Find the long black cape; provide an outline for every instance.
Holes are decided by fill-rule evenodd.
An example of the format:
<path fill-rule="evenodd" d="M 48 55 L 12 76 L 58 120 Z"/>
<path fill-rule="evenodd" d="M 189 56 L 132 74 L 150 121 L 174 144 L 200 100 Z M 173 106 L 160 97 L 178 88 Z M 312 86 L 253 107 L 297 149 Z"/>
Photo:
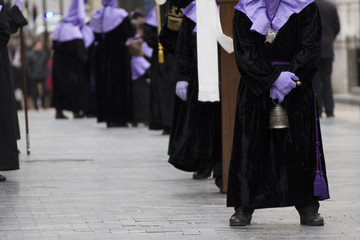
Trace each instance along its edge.
<path fill-rule="evenodd" d="M 164 56 L 164 63 L 159 63 L 158 52 L 158 37 L 157 28 L 144 23 L 144 33 L 143 38 L 146 43 L 153 49 L 153 54 L 151 60 L 150 76 L 151 80 L 151 93 L 150 97 L 151 101 L 151 114 L 150 119 L 149 128 L 154 130 L 159 129 L 163 129 L 170 130 L 173 108 L 173 103 L 175 88 L 172 82 L 172 69 L 174 64 L 174 60 L 172 55 L 168 53 L 165 49 L 163 50 Z"/>
<path fill-rule="evenodd" d="M 85 91 L 86 89 L 84 75 L 84 64 L 86 60 L 86 51 L 83 39 L 76 39 L 65 42 L 54 41 L 53 44 L 54 53 L 53 62 L 53 68 L 52 72 L 54 88 L 53 89 L 53 101 L 54 107 L 58 110 L 81 111 L 85 109 L 86 98 Z"/>
<path fill-rule="evenodd" d="M 196 36 L 192 33 L 196 23 L 187 18 L 184 18 L 182 24 L 179 34 L 176 51 L 176 65 L 174 69 L 174 81 L 185 81 L 189 82 L 186 103 L 176 96 L 175 100 L 172 130 L 170 134 L 169 153 L 170 157 L 169 162 L 177 168 L 186 171 L 197 171 L 201 165 L 212 165 L 213 166 L 221 160 L 221 114 L 219 102 L 202 102 L 198 101 L 198 83 L 196 49 Z"/>
<path fill-rule="evenodd" d="M 13 170 L 19 169 L 18 152 L 17 143 L 16 141 L 19 135 L 17 121 L 17 116 L 14 98 L 14 89 L 11 77 L 11 71 L 7 45 L 11 34 L 16 32 L 20 28 L 28 23 L 21 13 L 17 6 L 8 10 L 4 5 L 3 1 L 0 0 L 0 3 L 3 7 L 0 13 L 0 117 L 0 171 Z"/>
<path fill-rule="evenodd" d="M 235 54 L 237 65 L 242 75 L 238 92 L 233 147 L 230 165 L 227 203 L 229 207 L 261 208 L 287 206 L 299 206 L 308 204 L 313 198 L 313 185 L 316 163 L 315 111 L 312 79 L 319 65 L 320 56 L 321 25 L 317 5 L 314 3 L 309 5 L 298 14 L 292 15 L 284 27 L 279 30 L 277 38 L 272 44 L 264 43 L 265 37 L 255 32 L 248 31 L 252 24 L 245 14 L 236 11 L 233 23 Z M 282 106 L 286 109 L 289 120 L 290 128 L 279 130 L 269 130 L 269 117 L 270 111 L 274 105 L 269 96 L 269 90 L 281 71 L 289 71 L 295 73 L 303 84 L 294 89 L 286 96 Z M 319 138 L 322 165 L 326 180 L 325 164 L 321 141 L 320 128 L 318 132 Z M 272 61 L 291 62 L 288 66 L 272 66 Z"/>
<path fill-rule="evenodd" d="M 103 34 L 95 33 L 95 74 L 96 82 L 97 104 L 97 116 L 98 122 L 106 122 L 108 126 L 120 124 L 121 125 L 132 121 L 132 99 L 131 76 L 130 58 L 127 47 L 125 45 L 128 38 L 132 37 L 134 31 L 130 22 L 130 20 L 127 16 L 115 29 Z"/>

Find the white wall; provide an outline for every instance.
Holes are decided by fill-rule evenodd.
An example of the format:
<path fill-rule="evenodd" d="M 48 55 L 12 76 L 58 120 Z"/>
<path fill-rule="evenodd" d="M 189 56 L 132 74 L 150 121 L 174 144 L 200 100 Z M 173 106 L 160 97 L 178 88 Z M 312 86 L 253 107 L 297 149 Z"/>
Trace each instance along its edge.
<path fill-rule="evenodd" d="M 335 48 L 335 58 L 332 79 L 333 85 L 333 89 L 335 93 L 344 93 L 349 92 L 351 86 L 353 86 L 357 80 L 355 79 L 354 70 L 356 73 L 356 69 L 353 68 L 355 59 L 349 59 L 348 49 L 352 50 L 356 48 L 355 41 L 351 43 L 348 42 L 347 39 L 354 40 L 359 39 L 360 35 L 360 0 L 333 0 L 337 7 L 341 25 L 341 31 L 338 37 L 334 46 Z"/>
<path fill-rule="evenodd" d="M 46 2 L 47 7 L 47 11 L 52 11 L 56 13 L 60 12 L 60 0 L 45 0 Z M 96 9 L 101 7 L 101 0 L 89 0 L 88 3 L 89 3 L 87 7 L 88 13 L 90 15 Z M 43 0 L 28 0 L 29 4 L 29 6 L 32 6 L 32 4 L 36 4 L 38 9 L 38 14 L 43 14 Z M 64 12 L 66 12 L 68 8 L 71 1 L 72 0 L 62 0 L 63 2 Z"/>

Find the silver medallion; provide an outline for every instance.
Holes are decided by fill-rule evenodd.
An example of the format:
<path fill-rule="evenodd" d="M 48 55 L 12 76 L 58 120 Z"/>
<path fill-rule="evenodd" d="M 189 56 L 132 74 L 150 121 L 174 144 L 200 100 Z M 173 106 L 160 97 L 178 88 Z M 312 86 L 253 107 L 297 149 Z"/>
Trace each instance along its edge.
<path fill-rule="evenodd" d="M 273 29 L 269 29 L 268 32 L 265 37 L 266 39 L 265 43 L 268 42 L 271 44 L 275 39 L 277 35 L 277 31 L 276 33 Z"/>

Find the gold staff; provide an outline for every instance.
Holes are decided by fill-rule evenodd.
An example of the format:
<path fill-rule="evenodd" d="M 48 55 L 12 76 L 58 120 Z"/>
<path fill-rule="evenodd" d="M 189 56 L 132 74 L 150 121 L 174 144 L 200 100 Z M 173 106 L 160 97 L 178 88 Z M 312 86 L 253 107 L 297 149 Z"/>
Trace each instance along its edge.
<path fill-rule="evenodd" d="M 166 0 L 156 0 L 157 12 L 158 30 L 158 37 L 160 34 L 162 25 L 161 22 L 161 17 L 160 6 L 166 3 Z M 158 60 L 160 64 L 164 63 L 164 56 L 163 47 L 158 39 Z"/>

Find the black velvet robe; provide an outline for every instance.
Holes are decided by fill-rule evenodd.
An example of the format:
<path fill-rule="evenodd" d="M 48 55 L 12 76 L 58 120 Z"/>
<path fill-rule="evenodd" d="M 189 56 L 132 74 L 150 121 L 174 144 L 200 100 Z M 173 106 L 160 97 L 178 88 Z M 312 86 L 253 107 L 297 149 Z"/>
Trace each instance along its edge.
<path fill-rule="evenodd" d="M 150 89 L 151 87 L 151 96 L 150 94 L 151 104 L 150 106 L 151 110 L 149 128 L 153 130 L 162 129 L 169 130 L 171 125 L 173 108 L 173 101 L 175 94 L 175 88 L 171 81 L 172 79 L 172 69 L 174 64 L 174 60 L 173 56 L 164 49 L 164 63 L 160 64 L 158 57 L 158 37 L 157 28 L 144 23 L 144 33 L 143 38 L 146 43 L 153 49 L 153 54 L 151 60 L 150 76 L 151 80 Z"/>
<path fill-rule="evenodd" d="M 198 101 L 198 82 L 197 63 L 196 36 L 192 33 L 196 24 L 184 16 L 179 35 L 176 51 L 176 65 L 174 69 L 173 78 L 175 82 L 180 81 L 185 81 L 189 82 L 187 94 L 187 101 L 183 101 L 177 97 L 175 99 L 173 121 L 170 135 L 169 152 L 169 162 L 177 168 L 186 171 L 196 171 L 202 166 L 215 166 L 221 159 L 221 117 L 220 102 L 202 102 Z"/>
<path fill-rule="evenodd" d="M 174 21 L 176 22 L 177 21 L 181 22 L 183 18 L 182 10 L 187 6 L 194 0 L 174 0 L 172 1 L 168 0 L 167 3 L 171 6 L 170 10 L 166 16 L 165 17 L 164 25 L 162 27 L 161 32 L 159 36 L 159 40 L 163 46 L 170 54 L 174 55 L 175 53 L 176 45 L 178 37 L 179 31 L 180 30 L 176 28 L 177 25 L 174 26 Z"/>
<path fill-rule="evenodd" d="M 0 12 L 0 117 L 0 171 L 14 170 L 19 169 L 18 150 L 16 141 L 19 135 L 18 128 L 17 116 L 14 97 L 14 89 L 11 77 L 11 69 L 7 45 L 11 34 L 16 32 L 20 28 L 28 23 L 21 13 L 19 9 L 15 6 L 10 9 L 7 9 L 2 0 L 0 0 L 0 4 L 3 8 Z"/>
<path fill-rule="evenodd" d="M 108 126 L 112 126 L 123 125 L 132 121 L 132 98 L 130 56 L 127 48 L 125 44 L 128 38 L 132 37 L 134 30 L 128 17 L 127 17 L 114 29 L 106 33 L 102 34 L 95 33 L 95 71 L 97 102 L 97 118 L 98 122 L 106 122 Z"/>
<path fill-rule="evenodd" d="M 82 111 L 85 109 L 86 97 L 86 87 L 83 70 L 86 59 L 86 51 L 83 39 L 76 39 L 64 42 L 53 41 L 53 47 L 54 51 L 52 71 L 53 87 L 53 105 L 58 110 L 67 110 L 75 112 Z"/>
<path fill-rule="evenodd" d="M 91 44 L 86 50 L 87 59 L 84 64 L 84 70 L 85 88 L 85 92 L 86 100 L 84 114 L 88 117 L 96 117 L 96 110 L 97 112 L 96 103 L 96 92 L 95 83 L 94 66 L 94 62 L 95 58 L 93 57 L 94 53 L 94 44 Z"/>
<path fill-rule="evenodd" d="M 279 30 L 277 38 L 272 44 L 264 43 L 265 37 L 255 32 L 248 31 L 252 24 L 245 14 L 236 10 L 233 23 L 235 54 L 237 64 L 242 76 L 238 92 L 233 147 L 230 165 L 227 199 L 227 206 L 250 208 L 255 209 L 260 208 L 307 205 L 313 198 L 313 184 L 316 166 L 315 137 L 315 111 L 312 79 L 319 65 L 320 55 L 321 25 L 319 13 L 316 4 L 312 3 L 299 13 L 291 16 L 286 24 Z M 285 98 L 282 105 L 286 110 L 288 115 L 290 128 L 269 130 L 269 117 L 270 111 L 274 105 L 269 96 L 269 89 L 282 71 L 289 71 L 295 73 L 303 84 L 292 90 Z M 326 178 L 325 164 L 319 127 L 320 152 L 323 170 Z M 272 66 L 272 61 L 290 62 L 289 66 Z"/>

